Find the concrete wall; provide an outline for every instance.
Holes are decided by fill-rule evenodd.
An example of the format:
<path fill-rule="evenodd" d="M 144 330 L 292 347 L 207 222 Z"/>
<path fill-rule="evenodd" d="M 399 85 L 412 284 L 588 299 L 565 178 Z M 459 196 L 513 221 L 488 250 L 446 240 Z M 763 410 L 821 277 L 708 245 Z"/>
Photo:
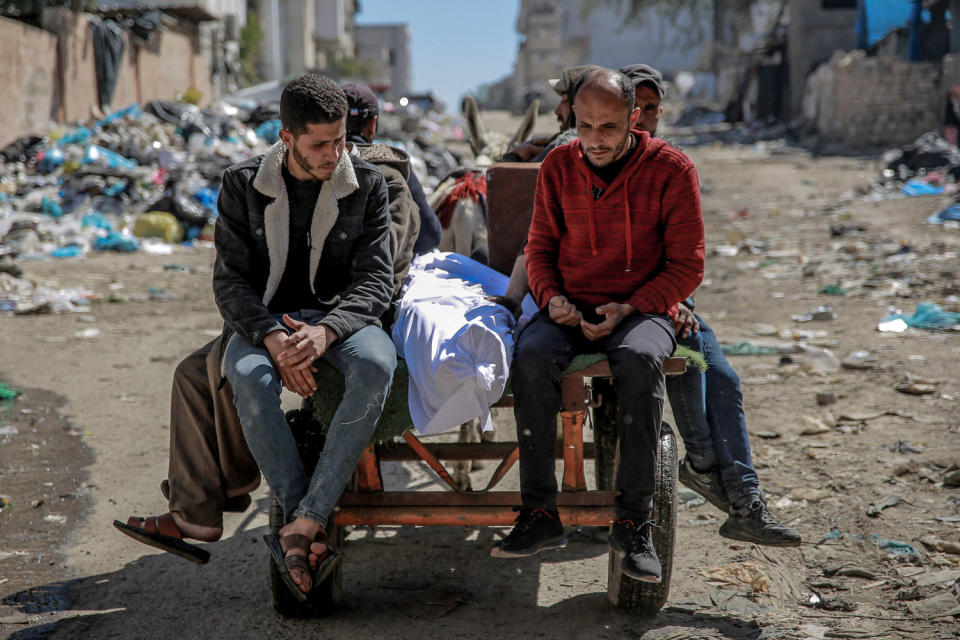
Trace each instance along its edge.
<path fill-rule="evenodd" d="M 849 51 L 856 47 L 855 27 L 856 9 L 823 9 L 821 0 L 790 0 L 790 21 L 788 33 L 789 95 L 789 112 L 791 116 L 800 115 L 803 97 L 803 92 L 808 75 L 821 64 L 827 62 L 836 51 Z"/>
<path fill-rule="evenodd" d="M 804 96 L 803 108 L 806 121 L 822 145 L 854 148 L 903 145 L 912 142 L 924 132 L 941 128 L 947 87 L 941 84 L 942 65 L 935 63 L 911 63 L 894 58 L 868 57 L 861 51 L 835 54 L 828 63 L 821 66 L 811 75 Z"/>
<path fill-rule="evenodd" d="M 44 13 L 44 30 L 30 27 L 16 21 L 0 18 L 0 78 L 0 144 L 5 144 L 19 136 L 31 133 L 43 133 L 51 122 L 70 122 L 88 119 L 98 108 L 93 39 L 89 16 L 59 9 Z M 111 105 L 115 109 L 154 99 L 173 99 L 191 86 L 202 92 L 201 105 L 209 104 L 212 96 L 211 69 L 208 57 L 197 50 L 197 35 L 165 29 L 156 32 L 152 44 L 137 48 L 128 37 Z"/>
<path fill-rule="evenodd" d="M 0 57 L 4 62 L 0 67 L 0 86 L 4 89 L 0 94 L 0 140 L 4 144 L 21 135 L 41 132 L 45 130 L 50 119 L 56 83 L 56 38 L 47 32 L 10 20 L 0 18 Z"/>

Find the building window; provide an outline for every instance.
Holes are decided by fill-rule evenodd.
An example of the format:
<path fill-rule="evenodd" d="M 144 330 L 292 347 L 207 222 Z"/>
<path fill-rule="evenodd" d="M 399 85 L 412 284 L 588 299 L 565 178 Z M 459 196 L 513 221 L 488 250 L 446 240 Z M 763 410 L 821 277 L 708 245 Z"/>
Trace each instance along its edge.
<path fill-rule="evenodd" d="M 857 9 L 857 0 L 821 0 L 821 8 L 825 10 L 836 9 Z"/>

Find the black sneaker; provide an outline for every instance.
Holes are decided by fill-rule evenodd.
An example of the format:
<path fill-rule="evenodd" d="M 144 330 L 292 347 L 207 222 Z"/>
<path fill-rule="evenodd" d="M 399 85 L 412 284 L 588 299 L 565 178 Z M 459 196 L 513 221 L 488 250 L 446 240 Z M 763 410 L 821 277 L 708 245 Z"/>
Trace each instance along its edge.
<path fill-rule="evenodd" d="M 557 510 L 536 509 L 521 509 L 515 521 L 515 526 L 505 538 L 494 545 L 491 551 L 491 556 L 505 558 L 531 556 L 543 550 L 565 547 L 567 538 Z"/>
<path fill-rule="evenodd" d="M 652 533 L 653 522 L 648 521 L 637 524 L 632 520 L 626 519 L 616 521 L 613 525 L 610 544 L 617 553 L 624 555 L 621 564 L 624 574 L 639 581 L 654 583 L 659 583 L 661 579 L 661 564 L 657 556 L 652 540 Z"/>
<path fill-rule="evenodd" d="M 699 494 L 716 507 L 725 513 L 729 512 L 731 505 L 719 472 L 716 468 L 702 472 L 695 469 L 686 455 L 679 464 L 678 478 L 685 486 Z"/>
<path fill-rule="evenodd" d="M 763 501 L 756 499 L 748 505 L 739 509 L 731 509 L 729 519 L 719 528 L 719 535 L 731 539 L 755 543 L 760 545 L 777 547 L 800 546 L 802 539 L 798 531 L 781 523 L 769 513 Z"/>

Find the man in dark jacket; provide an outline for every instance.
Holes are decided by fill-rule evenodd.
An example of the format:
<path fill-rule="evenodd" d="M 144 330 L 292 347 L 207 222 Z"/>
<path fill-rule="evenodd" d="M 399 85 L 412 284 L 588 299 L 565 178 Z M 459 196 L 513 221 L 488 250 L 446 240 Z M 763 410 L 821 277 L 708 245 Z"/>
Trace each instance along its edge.
<path fill-rule="evenodd" d="M 377 320 L 386 310 L 393 291 L 387 190 L 381 172 L 358 157 L 344 152 L 347 103 L 343 93 L 330 79 L 307 75 L 290 82 L 281 99 L 282 139 L 267 153 L 229 168 L 224 174 L 215 239 L 217 254 L 214 272 L 214 295 L 224 320 L 222 368 L 234 391 L 234 400 L 248 448 L 282 504 L 288 523 L 270 545 L 293 592 L 306 593 L 340 557 L 325 539 L 324 526 L 373 431 L 388 393 L 397 353 Z M 279 402 L 281 384 L 306 398 L 314 392 L 313 362 L 320 357 L 341 371 L 350 383 L 328 432 L 328 437 L 312 479 L 305 473 Z M 205 537 L 171 513 L 159 518 L 128 522 L 124 530 L 144 542 L 177 553 L 183 536 L 212 540 L 208 530 Z"/>
<path fill-rule="evenodd" d="M 368 86 L 360 83 L 349 83 L 342 86 L 348 100 L 349 109 L 347 121 L 347 141 L 363 145 L 371 143 L 376 135 L 379 119 L 379 106 L 376 96 Z M 418 208 L 420 216 L 420 230 L 413 248 L 415 254 L 419 255 L 435 249 L 440 243 L 442 232 L 440 221 L 428 202 L 419 179 L 411 168 L 407 174 L 406 178 L 411 195 Z"/>
<path fill-rule="evenodd" d="M 234 404 L 232 387 L 222 374 L 219 357 L 222 352 L 222 339 L 218 337 L 183 359 L 176 367 L 171 395 L 169 464 L 167 477 L 161 484 L 161 490 L 168 503 L 169 513 L 149 518 L 131 518 L 119 527 L 142 541 L 197 562 L 205 562 L 210 554 L 201 547 L 187 543 L 182 538 L 211 542 L 221 539 L 223 531 L 223 512 L 244 512 L 252 504 L 249 494 L 260 485 L 260 471 L 246 443 Z M 391 221 L 390 244 L 394 274 L 393 295 L 397 297 L 413 256 L 420 228 L 420 217 L 406 182 L 410 169 L 409 157 L 404 151 L 381 144 L 347 144 L 347 150 L 381 169 L 387 186 Z M 164 543 L 142 529 L 148 526 L 166 536 Z M 388 323 L 389 312 L 381 321 Z"/>

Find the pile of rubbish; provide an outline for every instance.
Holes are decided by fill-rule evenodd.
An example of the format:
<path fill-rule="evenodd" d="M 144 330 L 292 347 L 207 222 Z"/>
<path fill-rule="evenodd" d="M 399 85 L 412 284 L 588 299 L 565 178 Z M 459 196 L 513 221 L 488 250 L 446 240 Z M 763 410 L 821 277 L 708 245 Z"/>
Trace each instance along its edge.
<path fill-rule="evenodd" d="M 911 144 L 901 148 L 888 150 L 882 157 L 884 166 L 880 178 L 871 184 L 865 191 L 869 200 L 876 200 L 933 195 L 949 195 L 958 193 L 957 181 L 960 177 L 960 151 L 956 146 L 951 144 L 937 131 L 930 131 L 921 136 Z"/>
<path fill-rule="evenodd" d="M 87 125 L 53 129 L 46 137 L 24 136 L 0 150 L 0 265 L 30 259 L 78 257 L 92 251 L 136 252 L 147 238 L 169 244 L 211 239 L 222 169 L 268 148 L 266 139 L 236 117 L 236 110 L 225 104 L 211 110 L 172 101 L 154 100 L 141 107 L 135 104 Z"/>

